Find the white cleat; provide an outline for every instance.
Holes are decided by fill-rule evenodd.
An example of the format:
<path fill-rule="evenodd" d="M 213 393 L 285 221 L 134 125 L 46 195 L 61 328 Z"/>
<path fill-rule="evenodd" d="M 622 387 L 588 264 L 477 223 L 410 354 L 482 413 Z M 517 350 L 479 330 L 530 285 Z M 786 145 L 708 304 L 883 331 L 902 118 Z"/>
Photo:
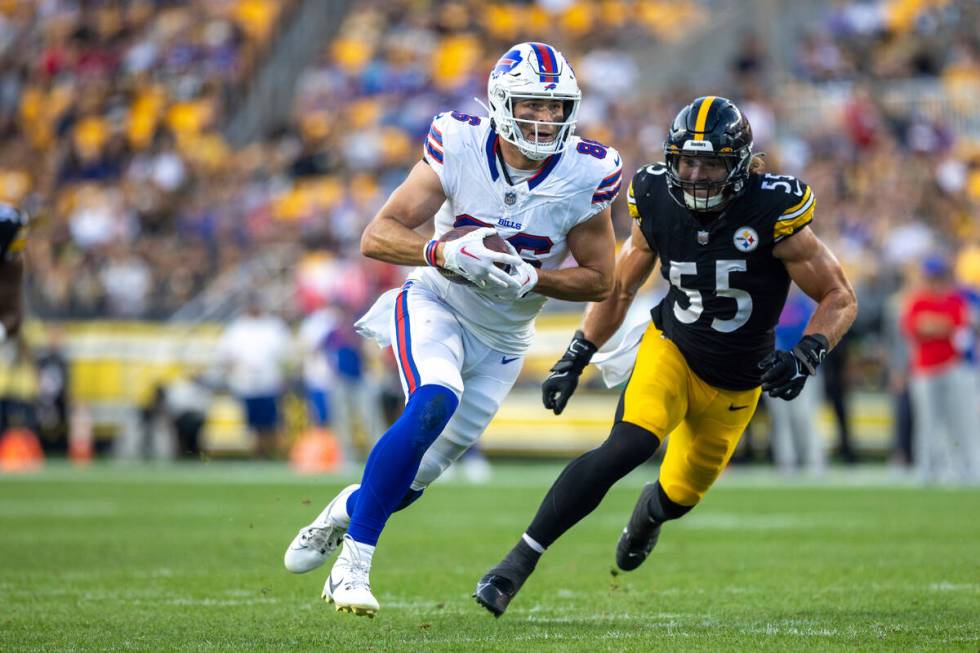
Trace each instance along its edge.
<path fill-rule="evenodd" d="M 328 603 L 334 603 L 337 611 L 373 618 L 380 608 L 378 601 L 371 592 L 369 574 L 374 547 L 356 543 L 349 536 L 345 536 L 343 551 L 335 563 L 325 583 L 321 597 Z"/>
<path fill-rule="evenodd" d="M 358 483 L 346 487 L 334 498 L 313 522 L 299 531 L 290 544 L 284 556 L 284 565 L 292 573 L 305 573 L 322 566 L 342 541 L 351 519 L 346 510 L 347 498 L 360 487 Z"/>

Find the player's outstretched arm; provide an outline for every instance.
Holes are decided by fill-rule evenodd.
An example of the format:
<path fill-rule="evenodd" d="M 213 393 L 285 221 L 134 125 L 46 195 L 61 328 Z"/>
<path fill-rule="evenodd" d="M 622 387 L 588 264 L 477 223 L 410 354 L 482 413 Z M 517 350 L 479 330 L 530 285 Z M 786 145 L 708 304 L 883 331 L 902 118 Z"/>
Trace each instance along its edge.
<path fill-rule="evenodd" d="M 803 335 L 821 334 L 828 340 L 829 348 L 835 346 L 850 327 L 856 317 L 857 307 L 856 295 L 839 262 L 827 246 L 815 235 L 810 227 L 806 227 L 798 233 L 777 244 L 772 253 L 783 262 L 792 280 L 818 304 Z"/>
<path fill-rule="evenodd" d="M 611 288 L 614 265 L 615 238 L 612 226 L 611 208 L 607 208 L 570 230 L 567 235 L 569 250 L 577 263 L 576 267 L 553 270 L 537 270 L 538 277 L 534 292 L 550 297 L 572 301 L 602 301 L 607 297 Z"/>
<path fill-rule="evenodd" d="M 657 257 L 640 229 L 639 223 L 633 221 L 630 237 L 624 243 L 616 259 L 611 292 L 603 301 L 591 303 L 586 307 L 582 330 L 585 338 L 597 347 L 604 345 L 622 324 L 628 310 L 641 286 L 645 283 L 655 266 Z"/>
<path fill-rule="evenodd" d="M 802 338 L 791 351 L 774 351 L 759 363 L 763 391 L 776 398 L 791 400 L 800 394 L 808 378 L 814 375 L 828 352 L 841 338 L 855 319 L 857 307 L 855 294 L 838 261 L 826 246 L 815 235 L 809 227 L 804 227 L 801 231 L 777 244 L 772 253 L 783 262 L 792 280 L 818 304 Z"/>
<path fill-rule="evenodd" d="M 395 264 L 411 266 L 426 265 L 423 250 L 428 240 L 414 230 L 431 219 L 447 199 L 440 179 L 427 163 L 421 161 L 414 166 L 405 180 L 392 194 L 363 232 L 360 245 L 363 256 Z M 437 263 L 442 266 L 442 245 L 437 250 Z"/>

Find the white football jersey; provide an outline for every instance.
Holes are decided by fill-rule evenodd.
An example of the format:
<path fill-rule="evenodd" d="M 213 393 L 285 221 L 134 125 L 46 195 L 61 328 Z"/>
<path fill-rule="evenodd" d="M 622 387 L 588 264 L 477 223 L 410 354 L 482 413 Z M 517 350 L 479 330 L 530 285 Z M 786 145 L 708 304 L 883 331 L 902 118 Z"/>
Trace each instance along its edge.
<path fill-rule="evenodd" d="M 499 235 L 510 242 L 524 259 L 543 269 L 556 269 L 565 261 L 568 251 L 566 236 L 571 229 L 608 207 L 618 194 L 622 177 L 622 161 L 616 149 L 572 135 L 565 151 L 547 158 L 535 174 L 512 186 L 507 182 L 497 155 L 498 137 L 487 118 L 452 112 L 435 116 L 423 147 L 424 158 L 440 178 L 447 200 L 435 217 L 435 238 L 457 227 L 468 225 L 493 227 Z M 496 350 L 510 354 L 522 354 L 534 338 L 534 319 L 548 298 L 533 292 L 516 301 L 499 301 L 486 295 L 473 286 L 449 282 L 435 268 L 423 267 L 415 270 L 410 277 L 429 288 L 456 310 L 458 318 L 478 339 Z"/>

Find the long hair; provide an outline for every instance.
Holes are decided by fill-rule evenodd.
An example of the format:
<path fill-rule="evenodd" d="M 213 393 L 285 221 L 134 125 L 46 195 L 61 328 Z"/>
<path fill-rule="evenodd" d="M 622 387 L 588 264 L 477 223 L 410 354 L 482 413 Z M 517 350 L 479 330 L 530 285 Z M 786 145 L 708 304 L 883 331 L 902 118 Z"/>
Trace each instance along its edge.
<path fill-rule="evenodd" d="M 758 153 L 753 155 L 749 165 L 749 173 L 762 174 L 766 169 L 766 153 Z"/>

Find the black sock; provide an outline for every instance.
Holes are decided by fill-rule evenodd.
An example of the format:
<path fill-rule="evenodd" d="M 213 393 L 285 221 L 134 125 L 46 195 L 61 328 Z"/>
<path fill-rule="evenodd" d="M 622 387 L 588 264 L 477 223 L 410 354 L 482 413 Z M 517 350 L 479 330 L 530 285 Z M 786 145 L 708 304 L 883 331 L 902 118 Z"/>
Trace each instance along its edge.
<path fill-rule="evenodd" d="M 648 503 L 648 509 L 651 519 L 657 522 L 661 523 L 681 517 L 691 510 L 694 506 L 684 506 L 675 502 L 668 497 L 658 481 L 657 484 L 657 493 L 652 496 Z"/>
<path fill-rule="evenodd" d="M 544 548 L 548 547 L 570 528 L 596 508 L 613 484 L 652 456 L 659 446 L 660 440 L 655 434 L 630 423 L 616 422 L 609 437 L 602 445 L 572 461 L 563 471 L 548 492 L 526 533 Z"/>
<path fill-rule="evenodd" d="M 513 591 L 518 591 L 526 579 L 533 571 L 541 554 L 526 543 L 523 537 L 489 573 L 506 578 L 514 584 Z"/>

